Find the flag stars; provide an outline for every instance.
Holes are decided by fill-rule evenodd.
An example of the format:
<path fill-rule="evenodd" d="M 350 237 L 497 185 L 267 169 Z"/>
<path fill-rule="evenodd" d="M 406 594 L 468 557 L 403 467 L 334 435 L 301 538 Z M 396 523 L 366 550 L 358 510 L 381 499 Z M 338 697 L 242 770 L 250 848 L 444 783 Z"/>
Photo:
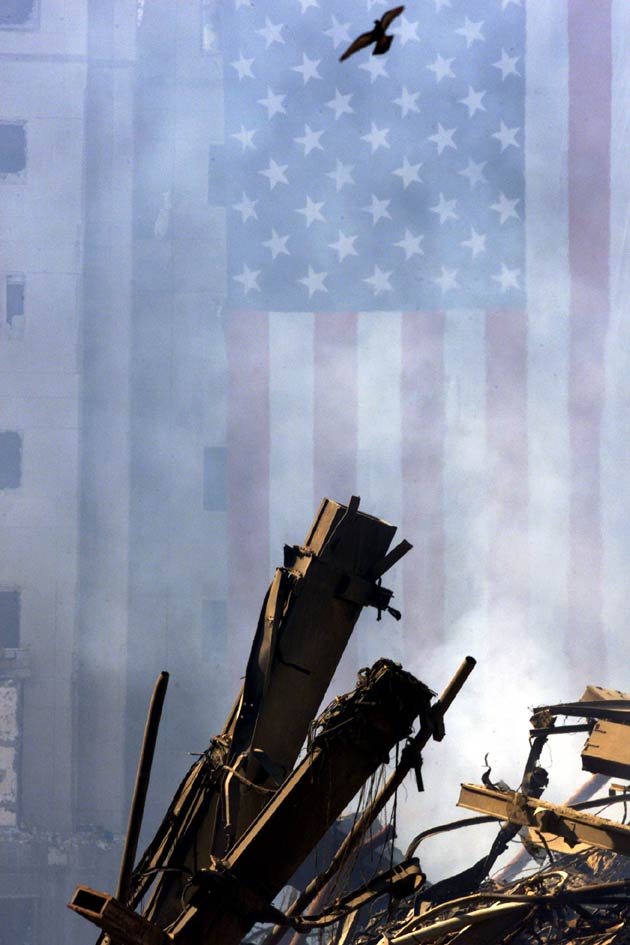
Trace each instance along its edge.
<path fill-rule="evenodd" d="M 332 15 L 332 23 L 329 29 L 324 31 L 324 34 L 332 39 L 334 50 L 343 42 L 350 42 L 350 36 L 349 31 L 350 23 L 341 24 L 334 15 Z"/>
<path fill-rule="evenodd" d="M 503 292 L 504 292 L 511 288 L 519 289 L 518 277 L 520 273 L 520 269 L 517 268 L 513 269 L 508 268 L 503 262 L 501 265 L 501 272 L 493 275 L 491 278 L 499 284 Z"/>
<path fill-rule="evenodd" d="M 268 168 L 264 170 L 259 171 L 259 174 L 266 177 L 269 181 L 271 190 L 273 190 L 278 183 L 289 184 L 285 174 L 288 165 L 279 165 L 274 159 L 270 158 Z"/>
<path fill-rule="evenodd" d="M 250 148 L 255 150 L 255 146 L 253 143 L 253 137 L 256 132 L 255 129 L 247 130 L 242 124 L 241 127 L 240 132 L 234 133 L 230 136 L 240 142 L 243 152 Z"/>
<path fill-rule="evenodd" d="M 410 183 L 415 182 L 422 183 L 421 179 L 419 175 L 419 170 L 423 164 L 419 163 L 414 165 L 410 164 L 406 156 L 403 159 L 403 165 L 392 172 L 394 175 L 399 176 L 402 180 L 404 189 L 406 190 Z"/>
<path fill-rule="evenodd" d="M 241 213 L 243 223 L 247 222 L 248 219 L 257 219 L 257 214 L 255 209 L 255 205 L 259 201 L 250 199 L 244 191 L 243 193 L 241 202 L 233 205 L 234 209 Z"/>
<path fill-rule="evenodd" d="M 448 200 L 444 199 L 444 194 L 440 193 L 439 201 L 437 205 L 429 209 L 439 216 L 440 225 L 443 225 L 448 219 L 458 219 L 458 214 L 455 213 L 455 207 L 457 203 L 457 199 Z"/>
<path fill-rule="evenodd" d="M 515 67 L 520 57 L 517 56 L 513 57 L 508 56 L 505 50 L 503 48 L 502 50 L 501 58 L 497 62 L 493 63 L 494 67 L 501 71 L 501 76 L 503 81 L 510 75 L 520 76 L 520 74 Z"/>
<path fill-rule="evenodd" d="M 437 84 L 445 78 L 454 78 L 455 74 L 451 67 L 454 58 L 447 59 L 438 54 L 434 62 L 425 67 L 435 74 Z"/>
<path fill-rule="evenodd" d="M 410 22 L 404 14 L 400 18 L 396 27 L 391 30 L 392 34 L 398 37 L 403 47 L 410 41 L 421 41 L 417 33 L 419 25 L 419 21 Z"/>
<path fill-rule="evenodd" d="M 303 84 L 305 85 L 313 78 L 318 79 L 322 78 L 317 69 L 317 67 L 322 60 L 311 60 L 304 52 L 302 55 L 302 64 L 297 66 L 292 67 L 292 71 L 295 71 L 301 74 L 303 79 Z"/>
<path fill-rule="evenodd" d="M 376 296 L 386 291 L 392 291 L 392 287 L 389 280 L 392 273 L 392 271 L 384 271 L 380 269 L 378 265 L 375 265 L 373 273 L 370 277 L 365 278 L 363 281 L 370 285 L 375 296 Z"/>
<path fill-rule="evenodd" d="M 464 105 L 468 108 L 469 118 L 471 118 L 475 115 L 477 111 L 486 111 L 485 107 L 482 103 L 482 99 L 486 95 L 486 91 L 475 91 L 472 86 L 469 86 L 467 96 L 459 101 L 459 103 Z"/>
<path fill-rule="evenodd" d="M 290 255 L 286 245 L 290 235 L 280 236 L 277 234 L 276 230 L 272 228 L 272 235 L 269 240 L 262 242 L 263 246 L 269 249 L 272 255 L 272 260 L 275 260 L 277 256 L 283 254 Z"/>
<path fill-rule="evenodd" d="M 319 6 L 316 0 L 299 0 L 301 9 L 301 13 L 303 14 L 311 7 L 318 8 Z"/>
<path fill-rule="evenodd" d="M 466 18 L 463 26 L 455 30 L 455 34 L 462 35 L 466 40 L 467 49 L 469 48 L 477 41 L 485 41 L 485 38 L 481 31 L 481 27 L 483 26 L 483 21 L 473 22 L 467 17 Z"/>
<path fill-rule="evenodd" d="M 310 299 L 314 293 L 320 291 L 325 293 L 329 292 L 324 283 L 328 273 L 324 271 L 317 273 L 309 264 L 307 277 L 306 276 L 296 281 L 302 284 L 307 288 Z"/>
<path fill-rule="evenodd" d="M 327 172 L 326 176 L 331 178 L 335 183 L 337 193 L 341 190 L 345 184 L 354 184 L 355 182 L 351 173 L 354 168 L 354 165 L 345 165 L 337 158 L 335 171 Z"/>
<path fill-rule="evenodd" d="M 440 156 L 446 147 L 456 149 L 457 147 L 453 140 L 453 136 L 457 128 L 446 129 L 438 122 L 438 131 L 433 135 L 429 136 L 429 140 L 435 143 L 439 154 Z"/>
<path fill-rule="evenodd" d="M 483 173 L 483 169 L 486 165 L 487 162 L 481 162 L 477 163 L 469 158 L 467 167 L 458 171 L 458 174 L 468 179 L 472 190 L 479 183 L 486 183 L 487 180 Z"/>
<path fill-rule="evenodd" d="M 388 78 L 388 74 L 386 70 L 385 64 L 382 60 L 382 57 L 377 57 L 371 56 L 368 61 L 360 64 L 359 67 L 369 73 L 371 85 L 373 84 L 377 78 L 381 77 Z"/>
<path fill-rule="evenodd" d="M 361 136 L 361 140 L 365 141 L 370 144 L 372 153 L 374 153 L 379 147 L 390 148 L 390 144 L 387 140 L 387 136 L 389 132 L 388 128 L 379 129 L 372 121 L 371 126 L 371 130 L 368 134 Z"/>
<path fill-rule="evenodd" d="M 388 199 L 380 200 L 372 193 L 371 205 L 361 208 L 366 212 L 371 214 L 373 219 L 373 226 L 384 218 L 391 219 L 391 215 L 387 208 L 391 201 Z"/>
<path fill-rule="evenodd" d="M 251 70 L 251 66 L 254 62 L 254 58 L 248 59 L 244 58 L 241 52 L 239 59 L 232 62 L 231 65 L 237 72 L 239 79 L 239 81 L 246 77 L 255 78 Z"/>
<path fill-rule="evenodd" d="M 405 260 L 407 261 L 415 255 L 424 255 L 424 252 L 420 245 L 420 244 L 424 237 L 422 234 L 415 236 L 413 234 L 407 227 L 405 230 L 404 238 L 393 244 L 396 246 L 401 248 L 405 253 Z"/>
<path fill-rule="evenodd" d="M 458 271 L 457 269 L 451 270 L 444 266 L 442 266 L 440 276 L 434 278 L 433 281 L 440 287 L 442 294 L 445 294 L 448 290 L 458 288 L 457 275 Z"/>
<path fill-rule="evenodd" d="M 481 253 L 486 251 L 486 235 L 477 233 L 474 227 L 471 227 L 471 235 L 469 239 L 461 241 L 461 245 L 470 249 L 472 259 L 476 258 Z"/>
<path fill-rule="evenodd" d="M 335 97 L 327 102 L 326 106 L 334 110 L 335 114 L 335 120 L 338 120 L 341 115 L 354 113 L 354 109 L 349 105 L 350 101 L 353 96 L 353 93 L 344 94 L 340 93 L 338 89 L 335 89 Z"/>
<path fill-rule="evenodd" d="M 285 41 L 280 31 L 284 28 L 284 24 L 273 24 L 267 15 L 265 18 L 265 27 L 255 31 L 265 39 L 266 47 L 267 49 L 274 43 L 284 44 Z"/>
<path fill-rule="evenodd" d="M 405 118 L 409 112 L 414 112 L 418 113 L 419 109 L 416 103 L 420 93 L 418 92 L 410 93 L 405 86 L 403 86 L 400 98 L 393 100 L 395 104 L 399 106 L 401 110 L 401 117 Z"/>
<path fill-rule="evenodd" d="M 318 149 L 323 150 L 323 147 L 319 140 L 323 133 L 323 130 L 317 131 L 313 131 L 308 124 L 305 124 L 305 128 L 304 135 L 293 139 L 297 143 L 301 145 L 304 149 L 304 155 L 308 156 L 312 150 Z"/>
<path fill-rule="evenodd" d="M 315 202 L 307 195 L 305 207 L 295 210 L 300 214 L 304 215 L 307 227 L 310 227 L 313 222 L 316 221 L 325 222 L 325 219 L 321 212 L 324 202 Z"/>
<path fill-rule="evenodd" d="M 337 242 L 328 244 L 329 247 L 338 253 L 338 259 L 341 263 L 348 255 L 359 256 L 354 246 L 357 236 L 345 236 L 341 230 L 339 229 Z"/>
<path fill-rule="evenodd" d="M 519 127 L 509 128 L 501 120 L 499 131 L 492 134 L 492 137 L 497 139 L 501 145 L 501 152 L 504 152 L 509 146 L 513 146 L 516 148 L 520 148 L 519 144 L 516 140 L 516 135 L 520 129 Z"/>
<path fill-rule="evenodd" d="M 258 284 L 258 277 L 260 274 L 260 270 L 250 270 L 246 264 L 244 264 L 241 274 L 234 276 L 233 279 L 242 285 L 245 295 L 246 295 L 252 290 L 260 291 L 260 288 Z"/>
<path fill-rule="evenodd" d="M 268 114 L 268 118 L 271 119 L 274 115 L 279 113 L 282 114 L 286 113 L 286 109 L 282 103 L 287 96 L 283 94 L 279 95 L 274 93 L 269 86 L 267 89 L 267 97 L 259 100 L 257 102 L 267 108 Z"/>
<path fill-rule="evenodd" d="M 511 218 L 520 219 L 518 214 L 515 209 L 521 198 L 510 199 L 501 192 L 499 199 L 496 203 L 492 204 L 490 208 L 496 211 L 499 215 L 501 225 Z"/>

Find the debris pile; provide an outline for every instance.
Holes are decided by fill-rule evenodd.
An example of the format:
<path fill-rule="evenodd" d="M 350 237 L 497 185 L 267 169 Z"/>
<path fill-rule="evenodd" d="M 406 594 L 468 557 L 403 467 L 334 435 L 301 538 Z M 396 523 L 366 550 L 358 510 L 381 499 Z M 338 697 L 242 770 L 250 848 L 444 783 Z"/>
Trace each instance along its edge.
<path fill-rule="evenodd" d="M 102 945 L 295 945 L 312 938 L 329 945 L 411 945 L 416 942 L 534 945 L 572 942 L 596 945 L 630 945 L 630 827 L 624 823 L 630 788 L 613 782 L 606 795 L 593 798 L 613 778 L 630 778 L 630 696 L 590 685 L 579 702 L 540 707 L 532 715 L 529 752 L 518 790 L 491 781 L 489 767 L 479 784 L 462 784 L 459 804 L 478 814 L 421 831 L 403 855 L 395 846 L 395 824 L 381 821 L 388 803 L 396 807 L 398 789 L 411 772 L 422 792 L 422 753 L 430 742 L 445 738 L 444 717 L 476 663 L 467 656 L 440 697 L 396 663 L 384 658 L 360 672 L 356 688 L 315 716 L 363 607 L 400 619 L 381 577 L 412 547 L 406 540 L 389 550 L 396 528 L 359 511 L 359 500 L 354 496 L 346 506 L 324 499 L 303 546 L 288 547 L 264 601 L 240 694 L 224 728 L 185 776 L 156 835 L 136 865 L 136 848 L 167 674 L 159 679 L 149 713 L 116 896 L 79 886 L 68 906 L 102 929 Z M 500 825 L 490 848 L 466 870 L 431 885 L 424 875 L 417 855 L 424 839 L 495 821 Z M 587 736 L 581 760 L 591 779 L 562 806 L 541 799 L 550 778 L 539 761 L 548 739 L 577 731 Z M 496 874 L 497 861 L 516 840 L 521 852 Z M 624 813 L 621 822 L 590 812 L 613 805 Z M 343 813 L 358 794 L 356 814 Z"/>

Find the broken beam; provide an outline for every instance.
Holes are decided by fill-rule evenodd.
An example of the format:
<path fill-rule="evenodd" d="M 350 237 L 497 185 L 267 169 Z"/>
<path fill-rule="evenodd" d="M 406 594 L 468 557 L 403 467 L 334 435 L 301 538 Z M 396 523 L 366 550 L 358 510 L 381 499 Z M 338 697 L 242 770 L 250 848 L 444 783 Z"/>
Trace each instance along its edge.
<path fill-rule="evenodd" d="M 561 837 L 573 846 L 580 842 L 625 855 L 630 855 L 630 827 L 604 818 L 577 811 L 573 808 L 558 805 L 515 792 L 502 792 L 471 784 L 462 784 L 458 805 L 511 823 L 536 829 Z"/>

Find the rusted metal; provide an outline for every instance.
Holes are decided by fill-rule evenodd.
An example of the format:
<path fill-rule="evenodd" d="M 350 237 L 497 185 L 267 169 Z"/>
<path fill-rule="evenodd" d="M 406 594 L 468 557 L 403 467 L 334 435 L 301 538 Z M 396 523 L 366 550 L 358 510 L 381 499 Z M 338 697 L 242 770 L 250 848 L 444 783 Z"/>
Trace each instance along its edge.
<path fill-rule="evenodd" d="M 110 940 L 118 945 L 172 945 L 172 938 L 166 933 L 148 922 L 142 917 L 110 895 L 97 891 L 85 886 L 78 886 L 68 906 L 72 910 L 97 926 L 110 936 Z"/>
<path fill-rule="evenodd" d="M 630 726 L 616 723 L 608 720 L 600 720 L 595 725 L 587 740 L 581 756 L 583 769 L 593 773 L 614 777 L 630 778 Z"/>

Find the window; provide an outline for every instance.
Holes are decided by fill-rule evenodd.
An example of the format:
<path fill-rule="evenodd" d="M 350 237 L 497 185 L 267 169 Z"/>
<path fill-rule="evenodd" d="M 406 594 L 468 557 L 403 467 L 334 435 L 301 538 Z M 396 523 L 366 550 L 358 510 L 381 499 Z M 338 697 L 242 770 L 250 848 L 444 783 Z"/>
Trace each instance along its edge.
<path fill-rule="evenodd" d="M 21 483 L 22 438 L 19 433 L 11 431 L 0 432 L 0 489 L 14 489 L 19 487 Z"/>
<path fill-rule="evenodd" d="M 203 658 L 217 662 L 224 662 L 227 652 L 227 600 L 202 600 L 202 631 L 201 650 Z"/>
<path fill-rule="evenodd" d="M 37 0 L 2 0 L 0 7 L 0 28 L 5 29 L 24 29 L 33 28 L 38 25 L 38 5 Z"/>
<path fill-rule="evenodd" d="M 26 160 L 26 127 L 24 122 L 16 122 L 0 121 L 0 180 L 25 180 Z"/>
<path fill-rule="evenodd" d="M 227 450 L 223 447 L 209 447 L 204 449 L 204 483 L 203 508 L 208 511 L 224 511 L 227 506 Z"/>
<path fill-rule="evenodd" d="M 9 327 L 14 327 L 14 323 L 16 319 L 22 319 L 24 315 L 25 277 L 21 274 L 14 274 L 6 276 L 6 321 Z"/>
<path fill-rule="evenodd" d="M 0 590 L 0 648 L 18 648 L 20 640 L 20 592 L 16 590 Z"/>

